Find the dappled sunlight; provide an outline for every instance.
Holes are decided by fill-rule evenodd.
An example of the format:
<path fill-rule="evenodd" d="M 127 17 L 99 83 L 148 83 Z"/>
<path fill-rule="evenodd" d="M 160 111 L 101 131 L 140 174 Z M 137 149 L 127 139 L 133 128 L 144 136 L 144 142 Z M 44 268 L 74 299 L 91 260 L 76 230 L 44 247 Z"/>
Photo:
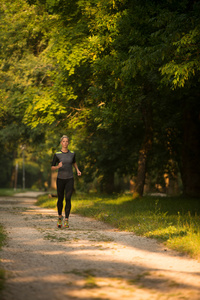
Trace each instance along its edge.
<path fill-rule="evenodd" d="M 25 299 L 30 292 L 36 296 L 44 290 L 52 300 L 62 297 L 70 300 L 75 298 L 80 300 L 105 299 L 114 300 L 123 298 L 130 299 L 144 299 L 149 300 L 166 299 L 171 294 L 176 295 L 171 299 L 176 299 L 177 295 L 181 297 L 186 296 L 195 300 L 199 298 L 200 274 L 200 267 L 196 261 L 182 257 L 177 253 L 168 249 L 150 238 L 139 237 L 129 232 L 123 232 L 102 223 L 89 218 L 85 218 L 72 214 L 70 218 L 70 229 L 60 229 L 56 228 L 57 217 L 56 212 L 44 209 L 21 203 L 12 210 L 3 204 L 4 208 L 4 213 L 1 220 L 6 224 L 9 235 L 8 245 L 3 246 L 1 265 L 6 271 L 7 283 L 14 291 L 22 291 L 22 299 L 17 296 L 16 300 Z M 5 289 L 6 300 L 13 300 L 12 290 Z"/>
<path fill-rule="evenodd" d="M 44 256 L 54 256 L 59 255 L 57 256 L 64 255 L 66 254 L 66 251 L 62 250 L 64 251 L 58 251 L 60 250 L 54 251 L 48 251 L 42 250 L 44 251 L 36 251 L 35 253 L 40 255 L 40 254 Z"/>

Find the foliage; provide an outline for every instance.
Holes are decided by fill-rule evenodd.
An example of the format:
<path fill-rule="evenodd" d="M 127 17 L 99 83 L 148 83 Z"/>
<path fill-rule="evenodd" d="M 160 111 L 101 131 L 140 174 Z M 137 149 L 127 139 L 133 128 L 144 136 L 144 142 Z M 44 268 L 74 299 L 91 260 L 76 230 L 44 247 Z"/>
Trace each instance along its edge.
<path fill-rule="evenodd" d="M 46 54 L 49 46 L 51 28 L 54 22 L 54 17 L 49 16 L 42 7 L 30 6 L 24 0 L 18 1 L 2 1 L 0 5 L 1 14 L 0 19 L 0 36 L 1 40 L 0 55 L 0 87 L 1 91 L 0 104 L 0 128 L 2 164 L 1 181 L 1 186 L 9 186 L 13 185 L 14 170 L 18 157 L 21 157 L 20 146 L 26 144 L 26 154 L 45 141 L 45 135 L 44 130 L 41 125 L 35 129 L 31 129 L 25 121 L 26 111 L 28 111 L 29 106 L 34 100 L 44 87 L 49 86 L 48 71 L 53 67 Z M 29 155 L 30 159 L 36 160 L 38 158 Z M 42 169 L 46 165 L 43 163 Z"/>
<path fill-rule="evenodd" d="M 199 140 L 198 136 L 199 90 L 199 2 L 185 0 L 181 4 L 174 1 L 157 1 L 121 0 L 117 1 L 77 0 L 73 1 L 57 0 L 17 0 L 1 2 L 0 33 L 1 46 L 0 51 L 0 135 L 4 154 L 9 147 L 10 162 L 14 162 L 17 155 L 16 145 L 27 143 L 27 158 L 39 164 L 47 177 L 52 153 L 58 146 L 59 136 L 66 132 L 71 138 L 71 146 L 76 152 L 84 177 L 78 182 L 88 188 L 91 182 L 96 180 L 99 190 L 107 192 L 117 191 L 114 181 L 115 176 L 126 177 L 136 177 L 144 187 L 146 173 L 152 178 L 152 183 L 159 179 L 163 183 L 163 174 L 176 178 L 181 173 L 184 189 L 189 194 L 199 195 L 199 189 L 191 184 L 186 174 L 199 180 L 198 162 L 195 167 L 188 155 L 193 151 L 196 162 L 200 156 L 198 150 Z M 7 182 L 12 173 L 12 163 L 6 161 L 4 169 L 9 169 L 9 174 L 2 174 Z M 186 128 L 194 128 L 190 139 L 186 139 Z M 138 167 L 142 165 L 141 175 Z"/>
<path fill-rule="evenodd" d="M 181 29 L 181 23 L 185 31 L 180 32 L 176 39 L 173 43 L 174 49 L 174 55 L 172 59 L 160 68 L 162 74 L 164 78 L 165 83 L 170 84 L 172 88 L 183 87 L 195 77 L 199 75 L 199 65 L 200 67 L 199 57 L 198 52 L 199 54 L 200 30 L 199 15 L 200 9 L 199 5 L 195 2 L 193 10 L 186 14 L 186 13 L 181 15 L 176 22 L 180 21 L 178 22 Z"/>

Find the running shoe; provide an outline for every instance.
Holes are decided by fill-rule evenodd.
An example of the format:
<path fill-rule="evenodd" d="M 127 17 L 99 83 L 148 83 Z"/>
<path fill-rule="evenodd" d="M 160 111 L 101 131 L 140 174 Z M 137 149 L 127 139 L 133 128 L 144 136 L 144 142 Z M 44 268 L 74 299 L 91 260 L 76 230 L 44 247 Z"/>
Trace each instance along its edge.
<path fill-rule="evenodd" d="M 57 226 L 58 228 L 62 228 L 62 218 L 59 218 L 57 222 Z"/>
<path fill-rule="evenodd" d="M 69 225 L 68 220 L 65 220 L 64 223 L 64 228 L 69 228 Z"/>

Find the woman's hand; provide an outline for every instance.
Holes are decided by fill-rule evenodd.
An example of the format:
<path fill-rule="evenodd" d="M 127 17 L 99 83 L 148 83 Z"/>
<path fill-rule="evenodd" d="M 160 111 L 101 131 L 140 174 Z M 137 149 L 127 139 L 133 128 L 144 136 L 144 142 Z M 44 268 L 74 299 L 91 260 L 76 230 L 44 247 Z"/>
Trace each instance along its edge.
<path fill-rule="evenodd" d="M 58 167 L 58 169 L 62 167 L 63 165 L 63 163 L 61 162 L 59 162 Z"/>
<path fill-rule="evenodd" d="M 81 176 L 81 172 L 78 168 L 77 173 L 78 174 L 76 175 Z"/>

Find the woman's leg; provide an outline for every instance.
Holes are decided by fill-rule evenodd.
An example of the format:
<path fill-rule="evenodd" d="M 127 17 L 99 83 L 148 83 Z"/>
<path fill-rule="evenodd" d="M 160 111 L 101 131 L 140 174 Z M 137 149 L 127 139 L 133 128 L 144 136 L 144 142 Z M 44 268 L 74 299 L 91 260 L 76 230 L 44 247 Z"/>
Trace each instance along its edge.
<path fill-rule="evenodd" d="M 74 188 L 74 178 L 71 178 L 66 180 L 65 191 L 65 199 L 66 203 L 65 208 L 65 218 L 68 219 L 69 217 L 69 216 L 71 209 L 71 198 Z"/>
<path fill-rule="evenodd" d="M 63 203 L 64 198 L 65 184 L 65 180 L 57 178 L 57 193 L 58 197 L 57 206 L 58 214 L 61 218 L 62 215 Z"/>

